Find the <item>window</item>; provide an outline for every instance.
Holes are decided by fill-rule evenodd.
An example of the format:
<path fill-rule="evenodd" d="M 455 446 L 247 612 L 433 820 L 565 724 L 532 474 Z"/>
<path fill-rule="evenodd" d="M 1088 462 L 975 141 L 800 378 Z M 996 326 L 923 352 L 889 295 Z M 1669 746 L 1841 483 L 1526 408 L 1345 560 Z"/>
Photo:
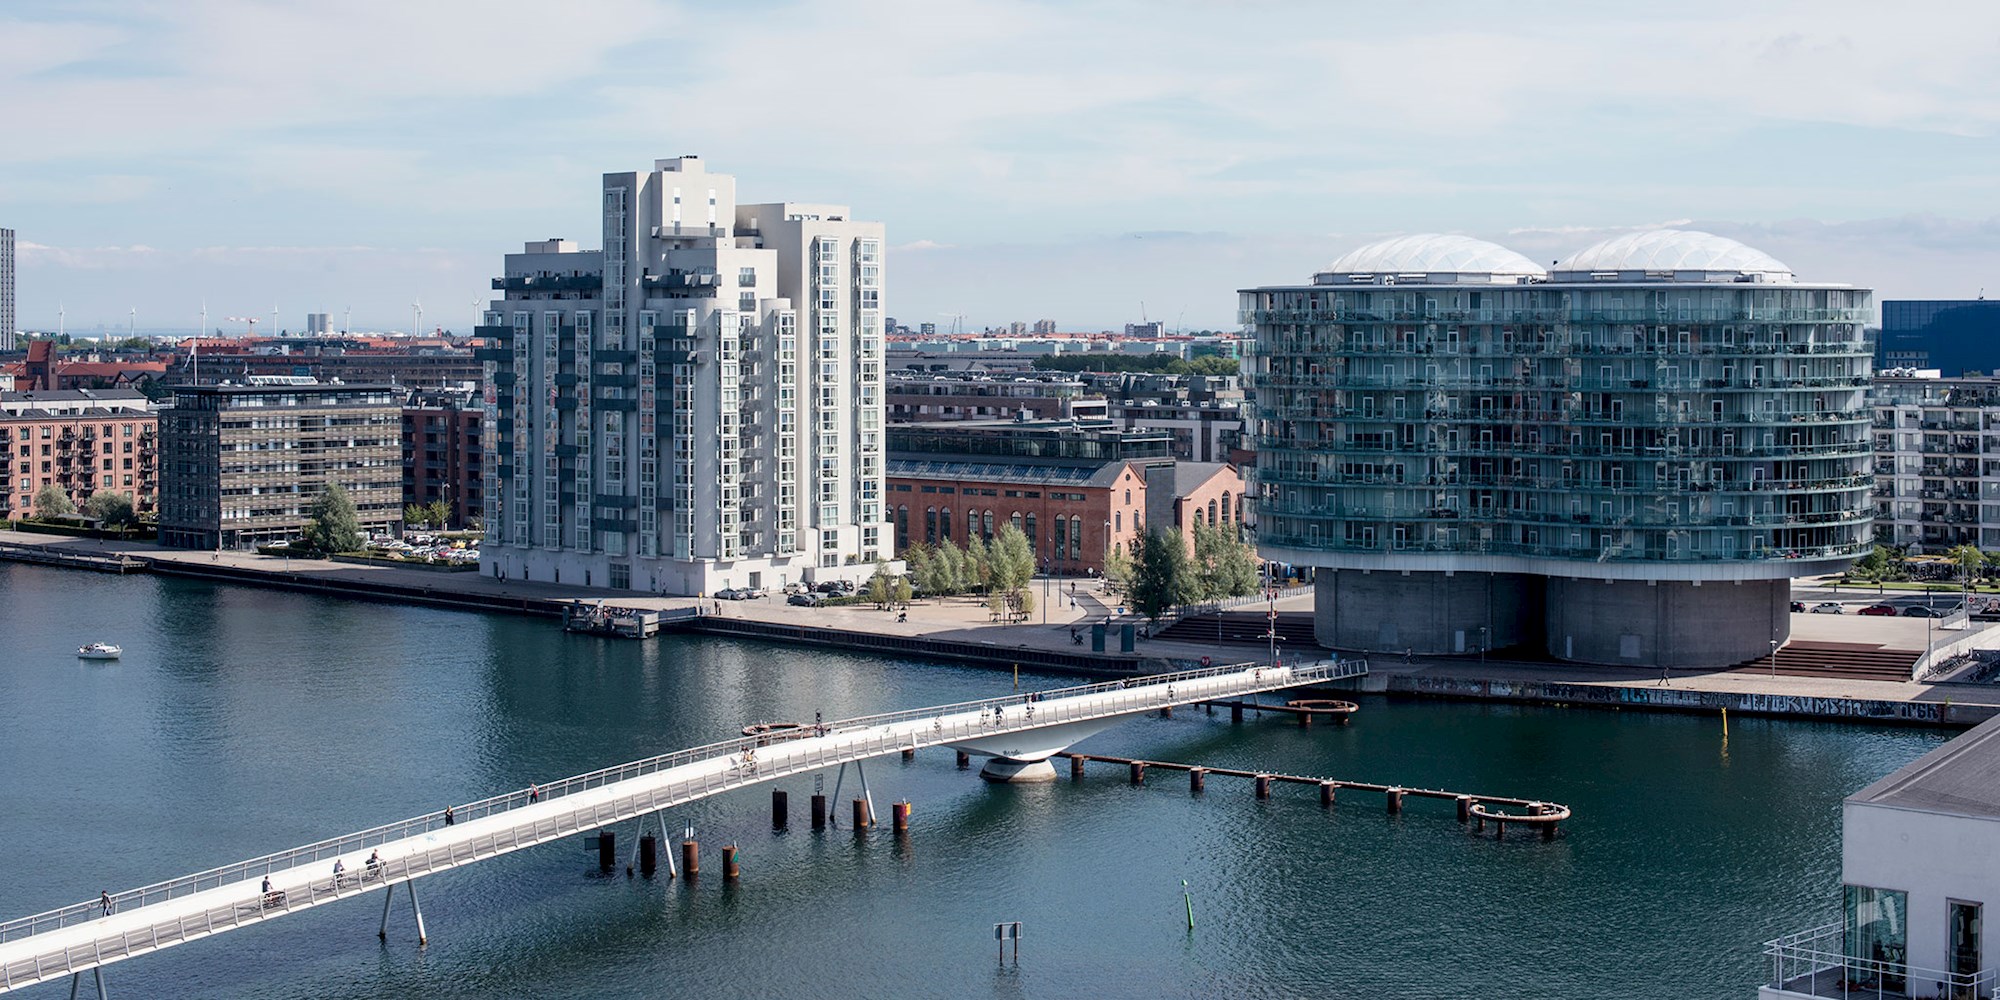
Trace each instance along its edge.
<path fill-rule="evenodd" d="M 1082 537 L 1081 522 L 1080 516 L 1071 516 L 1070 521 L 1070 555 L 1072 559 L 1081 558 Z"/>
<path fill-rule="evenodd" d="M 947 541 L 952 538 L 952 513 L 951 508 L 945 507 L 940 510 L 939 520 L 940 538 Z"/>
<path fill-rule="evenodd" d="M 1907 957 L 1906 924 L 1907 896 L 1906 892 L 1849 885 L 1844 887 L 1846 952 L 1849 962 L 1847 974 L 1857 984 L 1901 994 L 1906 990 L 1904 964 Z"/>
<path fill-rule="evenodd" d="M 925 518 L 925 542 L 932 545 L 937 541 L 939 521 L 937 507 L 927 507 Z"/>
<path fill-rule="evenodd" d="M 993 510 L 987 508 L 983 515 L 983 525 L 982 536 L 985 540 L 991 542 L 995 524 L 995 515 Z"/>

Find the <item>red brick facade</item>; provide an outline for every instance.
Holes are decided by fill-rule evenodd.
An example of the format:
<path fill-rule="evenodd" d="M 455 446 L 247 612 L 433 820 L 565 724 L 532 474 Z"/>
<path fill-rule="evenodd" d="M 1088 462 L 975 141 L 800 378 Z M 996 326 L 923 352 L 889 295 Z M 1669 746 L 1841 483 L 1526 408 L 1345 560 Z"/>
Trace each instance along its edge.
<path fill-rule="evenodd" d="M 1041 571 L 1068 574 L 1101 573 L 1108 548 L 1115 543 L 1130 549 L 1145 508 L 1145 481 L 1136 465 L 1114 461 L 1085 483 L 1029 483 L 1016 476 L 901 477 L 892 472 L 887 479 L 888 512 L 895 528 L 896 550 L 899 554 L 911 544 L 949 540 L 962 545 L 975 524 L 981 537 L 988 537 L 1006 523 L 1015 522 L 1031 537 Z"/>

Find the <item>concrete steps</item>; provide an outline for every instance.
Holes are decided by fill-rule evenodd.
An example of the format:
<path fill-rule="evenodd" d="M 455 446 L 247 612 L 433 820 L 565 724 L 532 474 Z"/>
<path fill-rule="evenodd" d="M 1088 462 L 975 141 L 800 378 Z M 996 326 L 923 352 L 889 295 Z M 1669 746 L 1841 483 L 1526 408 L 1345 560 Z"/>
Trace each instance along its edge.
<path fill-rule="evenodd" d="M 1186 617 L 1163 629 L 1155 638 L 1190 643 L 1213 643 L 1263 645 L 1267 643 L 1266 633 L 1269 620 L 1267 611 L 1228 611 Z M 1278 612 L 1275 630 L 1285 649 L 1317 648 L 1311 612 Z"/>
<path fill-rule="evenodd" d="M 1916 661 L 1922 655 L 1920 650 L 1896 649 L 1861 643 L 1798 641 L 1782 646 L 1776 657 L 1775 673 L 1782 676 L 1801 676 L 1890 681 L 1908 681 Z M 1773 671 L 1773 660 L 1767 656 L 1737 665 L 1733 670 L 1738 672 L 1770 675 Z"/>

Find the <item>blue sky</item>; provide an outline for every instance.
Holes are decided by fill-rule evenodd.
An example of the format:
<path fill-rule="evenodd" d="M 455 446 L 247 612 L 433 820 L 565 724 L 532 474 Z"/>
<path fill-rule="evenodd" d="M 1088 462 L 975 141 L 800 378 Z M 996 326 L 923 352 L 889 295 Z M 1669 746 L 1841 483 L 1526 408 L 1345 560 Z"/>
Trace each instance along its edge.
<path fill-rule="evenodd" d="M 1190 327 L 1233 327 L 1236 287 L 1294 281 L 1368 239 L 1410 232 L 1467 232 L 1546 260 L 1631 228 L 1673 223 L 1741 238 L 1789 263 L 1804 277 L 1874 286 L 1881 297 L 1968 297 L 2000 284 L 2000 4 L 1765 3 L 1587 4 L 1327 4 L 1238 0 L 1038 3 L 965 0 L 695 4 L 641 0 L 266 3 L 249 0 L 7 1 L 0 18 L 0 221 L 19 232 L 21 325 L 89 327 L 192 328 L 204 297 L 212 319 L 248 315 L 297 329 L 307 311 L 352 312 L 356 328 L 407 329 L 417 300 L 429 325 L 466 328 L 504 254 L 526 240 L 564 234 L 593 247 L 598 175 L 689 152 L 736 176 L 745 200 L 837 201 L 889 226 L 889 313 L 909 324 L 963 313 L 975 326 L 1053 317 L 1066 329 L 1103 329 L 1148 315 Z"/>

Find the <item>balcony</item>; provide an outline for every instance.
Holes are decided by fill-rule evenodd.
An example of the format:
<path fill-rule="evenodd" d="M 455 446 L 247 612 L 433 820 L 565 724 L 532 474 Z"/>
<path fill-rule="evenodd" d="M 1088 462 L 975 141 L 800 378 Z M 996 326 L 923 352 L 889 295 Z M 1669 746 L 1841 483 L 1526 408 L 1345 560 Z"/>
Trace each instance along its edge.
<path fill-rule="evenodd" d="M 1763 950 L 1772 973 L 1759 995 L 1792 998 L 1841 998 L 1929 996 L 1960 998 L 1991 997 L 2000 978 L 1991 967 L 1971 973 L 1956 973 L 1910 965 L 1906 961 L 1858 957 L 1846 955 L 1843 924 L 1833 923 L 1767 942 Z"/>

